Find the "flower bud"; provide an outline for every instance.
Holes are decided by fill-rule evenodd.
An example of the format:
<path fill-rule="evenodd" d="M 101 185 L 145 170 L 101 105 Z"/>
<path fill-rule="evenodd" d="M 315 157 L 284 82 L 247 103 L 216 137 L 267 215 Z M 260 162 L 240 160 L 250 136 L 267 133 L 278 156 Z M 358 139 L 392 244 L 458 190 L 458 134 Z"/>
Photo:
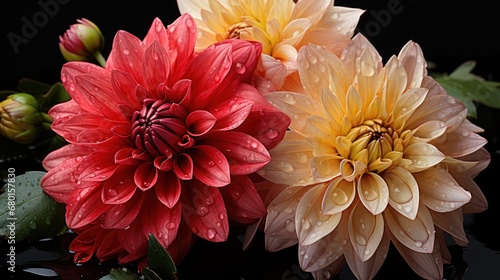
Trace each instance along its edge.
<path fill-rule="evenodd" d="M 64 58 L 68 61 L 89 61 L 98 55 L 99 55 L 104 46 L 104 37 L 99 28 L 92 22 L 84 18 L 76 20 L 78 23 L 71 25 L 69 29 L 65 32 L 64 36 L 59 36 L 59 44 L 60 50 Z"/>
<path fill-rule="evenodd" d="M 42 113 L 38 111 L 38 100 L 33 96 L 26 93 L 17 93 L 9 96 L 0 103 L 0 133 L 10 139 L 23 144 L 29 144 L 35 141 L 36 139 L 42 131 L 42 126 L 44 121 L 44 117 Z"/>

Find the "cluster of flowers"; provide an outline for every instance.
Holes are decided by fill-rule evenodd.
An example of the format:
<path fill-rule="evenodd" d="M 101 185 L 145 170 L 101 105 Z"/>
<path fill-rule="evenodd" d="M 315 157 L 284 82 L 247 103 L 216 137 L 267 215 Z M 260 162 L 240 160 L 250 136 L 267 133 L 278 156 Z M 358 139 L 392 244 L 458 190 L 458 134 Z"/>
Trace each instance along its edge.
<path fill-rule="evenodd" d="M 302 270 L 312 273 L 315 279 L 328 279 L 339 272 L 346 262 L 357 279 L 371 279 L 380 270 L 391 242 L 414 271 L 423 278 L 442 279 L 443 264 L 451 260 L 444 237 L 449 236 L 457 243 L 466 246 L 467 238 L 463 228 L 463 214 L 482 212 L 488 203 L 473 178 L 489 164 L 490 154 L 483 148 L 487 141 L 479 135 L 483 130 L 467 120 L 467 110 L 461 101 L 449 95 L 427 72 L 426 60 L 418 43 L 411 41 L 385 63 L 373 45 L 355 29 L 363 9 L 335 6 L 332 0 L 214 1 L 178 0 L 181 17 L 167 27 L 156 17 L 144 39 L 140 39 L 125 31 L 117 31 L 107 61 L 101 57 L 102 35 L 93 22 L 82 20 L 61 37 L 61 50 L 68 61 L 62 68 L 61 80 L 72 99 L 50 108 L 51 129 L 69 143 L 48 155 L 42 163 L 48 172 L 41 182 L 43 190 L 57 201 L 66 204 L 66 225 L 78 234 L 69 247 L 75 254 L 75 262 L 86 262 L 94 255 L 101 260 L 116 258 L 122 263 L 138 262 L 145 266 L 149 233 L 153 234 L 177 263 L 181 262 L 197 238 L 215 242 L 226 241 L 232 224 L 248 226 L 244 247 L 249 245 L 255 232 L 263 229 L 266 250 L 275 251 L 297 245 L 297 256 Z M 100 66 L 86 61 L 97 56 Z M 2 104 L 2 114 L 9 109 Z"/>

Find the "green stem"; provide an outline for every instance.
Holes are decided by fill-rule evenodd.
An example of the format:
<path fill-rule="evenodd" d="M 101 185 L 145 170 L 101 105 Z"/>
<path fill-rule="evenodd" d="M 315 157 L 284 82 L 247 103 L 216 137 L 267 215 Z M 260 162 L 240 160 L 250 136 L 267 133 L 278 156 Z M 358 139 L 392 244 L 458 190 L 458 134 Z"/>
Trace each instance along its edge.
<path fill-rule="evenodd" d="M 96 52 L 95 52 L 94 56 L 100 65 L 104 68 L 106 65 L 106 60 L 100 51 Z"/>

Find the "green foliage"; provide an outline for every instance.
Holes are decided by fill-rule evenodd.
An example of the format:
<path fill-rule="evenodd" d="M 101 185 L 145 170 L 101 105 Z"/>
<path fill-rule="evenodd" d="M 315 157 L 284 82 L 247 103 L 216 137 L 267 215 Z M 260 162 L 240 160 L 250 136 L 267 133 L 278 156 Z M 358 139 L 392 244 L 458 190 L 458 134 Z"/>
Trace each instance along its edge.
<path fill-rule="evenodd" d="M 471 72 L 476 64 L 474 61 L 467 61 L 458 67 L 450 75 L 435 75 L 434 77 L 439 84 L 447 91 L 447 93 L 461 100 L 468 109 L 468 118 L 477 118 L 477 103 L 479 103 L 492 108 L 500 108 L 500 82 L 487 81 L 481 77 L 476 75 Z"/>
<path fill-rule="evenodd" d="M 0 236 L 13 239 L 15 238 L 15 242 L 20 242 L 25 240 L 30 241 L 48 237 L 52 237 L 62 232 L 66 229 L 64 216 L 65 210 L 64 205 L 56 202 L 51 197 L 44 193 L 40 185 L 40 181 L 46 172 L 38 171 L 29 171 L 22 175 L 16 176 L 14 170 L 8 173 L 7 182 L 3 187 L 0 196 Z"/>

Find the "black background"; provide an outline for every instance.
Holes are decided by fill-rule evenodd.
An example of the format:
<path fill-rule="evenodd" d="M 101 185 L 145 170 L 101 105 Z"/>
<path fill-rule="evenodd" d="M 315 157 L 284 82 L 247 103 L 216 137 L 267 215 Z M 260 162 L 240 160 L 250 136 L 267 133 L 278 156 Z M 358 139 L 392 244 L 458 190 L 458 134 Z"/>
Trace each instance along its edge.
<path fill-rule="evenodd" d="M 477 64 L 474 72 L 486 79 L 500 81 L 500 43 L 498 39 L 500 23 L 497 9 L 493 8 L 493 3 L 485 0 L 468 1 L 464 3 L 457 1 L 428 1 L 406 0 L 362 1 L 337 0 L 336 5 L 362 8 L 366 11 L 361 18 L 358 29 L 368 37 L 385 60 L 396 53 L 410 40 L 417 42 L 422 48 L 428 61 L 435 63 L 438 71 L 448 73 L 467 60 L 475 60 Z M 37 1 L 3 1 L 0 5 L 0 89 L 15 89 L 18 79 L 26 77 L 50 83 L 59 82 L 60 67 L 65 63 L 58 49 L 58 37 L 79 18 L 86 18 L 97 24 L 106 38 L 104 57 L 109 53 L 113 37 L 117 30 L 125 30 L 140 38 L 144 37 L 154 18 L 159 17 L 166 26 L 180 16 L 175 1 L 169 0 L 158 1 L 144 0 L 127 2 L 123 1 L 67 0 L 41 0 Z M 484 135 L 489 141 L 486 147 L 492 155 L 492 163 L 477 179 L 490 204 L 490 209 L 483 213 L 466 217 L 465 226 L 471 240 L 470 248 L 457 250 L 458 259 L 453 269 L 466 271 L 456 272 L 454 279 L 493 279 L 498 277 L 500 245 L 498 239 L 498 231 L 491 227 L 500 221 L 498 206 L 499 196 L 497 175 L 499 168 L 499 110 L 479 106 L 479 119 L 473 120 L 486 129 Z M 224 244 L 198 243 L 179 269 L 180 280 L 195 279 L 313 279 L 297 271 L 296 248 L 273 254 L 263 252 L 261 243 L 256 243 L 246 252 L 239 252 L 241 233 L 235 230 L 230 240 Z M 388 260 L 389 264 L 385 264 L 378 279 L 383 279 L 388 275 L 406 279 L 417 279 L 398 257 Z M 38 19 L 37 30 L 31 33 L 25 43 L 14 46 L 9 36 L 23 36 L 23 30 L 26 20 L 32 23 Z M 94 279 L 82 267 L 69 266 L 59 271 L 74 271 L 74 275 L 81 275 L 78 279 Z M 57 11 L 50 15 L 44 13 L 40 3 L 58 3 Z M 343 273 L 340 279 L 353 279 L 348 273 Z M 257 236 L 257 242 L 261 242 L 263 237 Z"/>

